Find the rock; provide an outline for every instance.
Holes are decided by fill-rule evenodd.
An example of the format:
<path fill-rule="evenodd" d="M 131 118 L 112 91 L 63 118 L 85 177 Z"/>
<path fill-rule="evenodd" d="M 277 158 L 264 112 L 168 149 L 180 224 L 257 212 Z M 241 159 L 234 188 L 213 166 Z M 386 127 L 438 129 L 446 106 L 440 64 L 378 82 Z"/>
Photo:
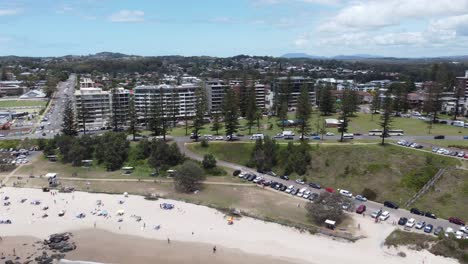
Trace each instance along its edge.
<path fill-rule="evenodd" d="M 16 264 L 11 260 L 7 260 L 6 259 L 5 264 Z"/>
<path fill-rule="evenodd" d="M 398 254 L 397 255 L 401 257 L 406 257 L 406 253 L 402 252 L 398 252 Z"/>

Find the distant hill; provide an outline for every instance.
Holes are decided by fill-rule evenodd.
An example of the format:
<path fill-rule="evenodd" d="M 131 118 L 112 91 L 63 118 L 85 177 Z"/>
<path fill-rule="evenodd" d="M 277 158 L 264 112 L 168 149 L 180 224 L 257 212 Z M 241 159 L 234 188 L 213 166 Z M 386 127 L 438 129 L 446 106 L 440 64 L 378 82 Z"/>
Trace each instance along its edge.
<path fill-rule="evenodd" d="M 318 59 L 327 59 L 327 57 L 321 56 L 310 55 L 305 53 L 288 53 L 281 56 L 283 58 L 301 58 Z"/>
<path fill-rule="evenodd" d="M 300 58 L 321 59 L 325 59 L 346 60 L 358 60 L 376 58 L 383 58 L 383 56 L 375 55 L 364 54 L 346 55 L 340 55 L 331 57 L 321 56 L 311 55 L 304 53 L 290 53 L 280 56 L 283 58 Z"/>

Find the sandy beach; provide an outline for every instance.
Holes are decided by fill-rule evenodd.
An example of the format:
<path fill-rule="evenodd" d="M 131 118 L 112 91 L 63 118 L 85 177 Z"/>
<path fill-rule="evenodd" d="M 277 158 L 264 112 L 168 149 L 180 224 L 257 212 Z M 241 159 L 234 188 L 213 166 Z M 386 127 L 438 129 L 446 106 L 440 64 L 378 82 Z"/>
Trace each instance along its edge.
<path fill-rule="evenodd" d="M 414 251 L 406 249 L 387 249 L 382 242 L 395 227 L 387 223 L 376 224 L 368 218 L 354 217 L 366 237 L 354 243 L 339 241 L 323 236 L 302 233 L 294 229 L 245 217 L 235 220 L 233 225 L 228 225 L 225 215 L 216 210 L 207 207 L 176 201 L 161 199 L 154 201 L 149 201 L 140 196 L 131 196 L 86 193 L 82 192 L 51 194 L 38 189 L 2 188 L 0 197 L 9 196 L 10 206 L 0 206 L 0 219 L 10 219 L 13 223 L 9 225 L 0 225 L 0 235 L 3 239 L 0 243 L 0 250 L 10 255 L 12 246 L 22 244 L 21 240 L 34 238 L 43 239 L 54 233 L 71 231 L 77 244 L 77 250 L 68 254 L 66 259 L 116 263 L 233 263 L 241 258 L 244 263 L 371 263 L 441 263 L 458 263 L 456 260 L 435 256 L 426 251 Z M 164 210 L 159 207 L 163 203 L 170 203 L 176 207 L 171 210 Z M 98 212 L 100 210 L 108 211 L 109 217 L 93 215 L 92 211 Z M 396 256 L 399 251 L 403 251 L 408 255 L 404 258 Z M 66 213 L 63 217 L 57 216 L 61 209 Z M 34 200 L 41 201 L 40 205 L 30 204 Z M 76 218 L 79 213 L 86 214 L 84 218 Z M 122 216 L 116 215 L 119 210 L 124 211 Z M 49 206 L 48 211 L 41 210 L 45 206 Z M 215 255 L 212 250 L 215 245 L 217 249 Z M 137 221 L 135 215 L 141 217 L 141 221 Z M 97 200 L 101 200 L 101 205 L 97 206 Z M 45 218 L 41 218 L 44 213 L 49 215 Z M 27 199 L 23 204 L 20 199 Z"/>

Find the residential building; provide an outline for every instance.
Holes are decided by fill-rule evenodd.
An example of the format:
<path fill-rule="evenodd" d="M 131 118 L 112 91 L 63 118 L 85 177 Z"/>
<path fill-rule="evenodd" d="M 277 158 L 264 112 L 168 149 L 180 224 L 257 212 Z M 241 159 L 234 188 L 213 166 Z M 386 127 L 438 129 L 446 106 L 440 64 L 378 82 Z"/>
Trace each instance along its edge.
<path fill-rule="evenodd" d="M 177 118 L 186 117 L 193 117 L 195 114 L 195 93 L 199 86 L 195 84 L 186 83 L 181 85 L 161 85 L 139 86 L 134 89 L 135 107 L 139 119 L 145 121 L 150 116 L 153 104 L 161 104 L 162 101 L 164 113 L 168 116 L 172 115 L 174 108 L 173 106 L 177 106 L 175 115 Z"/>
<path fill-rule="evenodd" d="M 256 105 L 258 109 L 265 109 L 266 107 L 266 98 L 267 88 L 265 84 L 262 84 L 258 83 L 256 84 L 255 85 L 255 95 Z"/>
<path fill-rule="evenodd" d="M 461 109 L 461 113 L 466 116 L 468 115 L 468 70 L 465 71 L 465 76 L 463 77 L 457 77 L 458 84 L 457 85 L 463 89 L 464 87 L 464 98 L 460 98 L 459 105 Z"/>
<path fill-rule="evenodd" d="M 99 88 L 82 88 L 79 90 L 75 91 L 75 113 L 77 114 L 78 126 L 80 131 L 84 129 L 89 130 L 96 130 L 101 128 L 110 126 L 111 116 L 111 99 L 110 95 L 108 91 L 103 91 Z"/>
<path fill-rule="evenodd" d="M 96 86 L 94 86 L 94 82 L 91 78 L 83 77 L 81 78 L 80 79 L 80 89 L 83 88 L 92 88 Z"/>
<path fill-rule="evenodd" d="M 281 77 L 276 79 L 273 84 L 273 89 L 275 100 L 279 100 L 284 94 L 288 99 L 288 108 L 292 109 L 297 106 L 297 100 L 300 94 L 302 88 L 305 84 L 309 92 L 309 97 L 311 104 L 316 105 L 316 94 L 314 86 L 314 83 L 312 79 L 298 76 L 292 76 L 290 77 Z M 289 92 L 285 92 L 286 89 Z"/>
<path fill-rule="evenodd" d="M 230 85 L 225 83 L 224 81 L 216 79 L 212 79 L 204 82 L 204 88 L 206 92 L 209 112 L 212 113 L 220 113 L 222 110 L 222 105 L 227 89 L 231 89 Z"/>
<path fill-rule="evenodd" d="M 111 126 L 115 126 L 119 127 L 127 125 L 129 120 L 129 105 L 131 96 L 130 91 L 120 87 L 121 88 L 116 88 L 111 90 L 110 94 L 111 108 Z"/>
<path fill-rule="evenodd" d="M 28 91 L 28 88 L 24 86 L 22 81 L 0 81 L 0 96 L 18 96 L 23 94 Z"/>

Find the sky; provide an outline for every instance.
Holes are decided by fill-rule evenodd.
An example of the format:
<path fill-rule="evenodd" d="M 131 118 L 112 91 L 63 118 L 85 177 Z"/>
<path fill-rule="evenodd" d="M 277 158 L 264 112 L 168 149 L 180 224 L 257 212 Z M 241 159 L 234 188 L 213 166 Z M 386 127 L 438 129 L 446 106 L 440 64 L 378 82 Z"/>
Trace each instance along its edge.
<path fill-rule="evenodd" d="M 426 57 L 456 55 L 468 55 L 468 0 L 178 0 L 0 0 L 0 55 L 37 56 L 85 55 L 105 51 L 151 56 L 170 55 L 196 56 L 203 55 L 226 57 L 242 54 L 253 55 L 281 56 L 286 53 L 304 53 L 321 56 L 364 54 L 401 57 Z"/>

